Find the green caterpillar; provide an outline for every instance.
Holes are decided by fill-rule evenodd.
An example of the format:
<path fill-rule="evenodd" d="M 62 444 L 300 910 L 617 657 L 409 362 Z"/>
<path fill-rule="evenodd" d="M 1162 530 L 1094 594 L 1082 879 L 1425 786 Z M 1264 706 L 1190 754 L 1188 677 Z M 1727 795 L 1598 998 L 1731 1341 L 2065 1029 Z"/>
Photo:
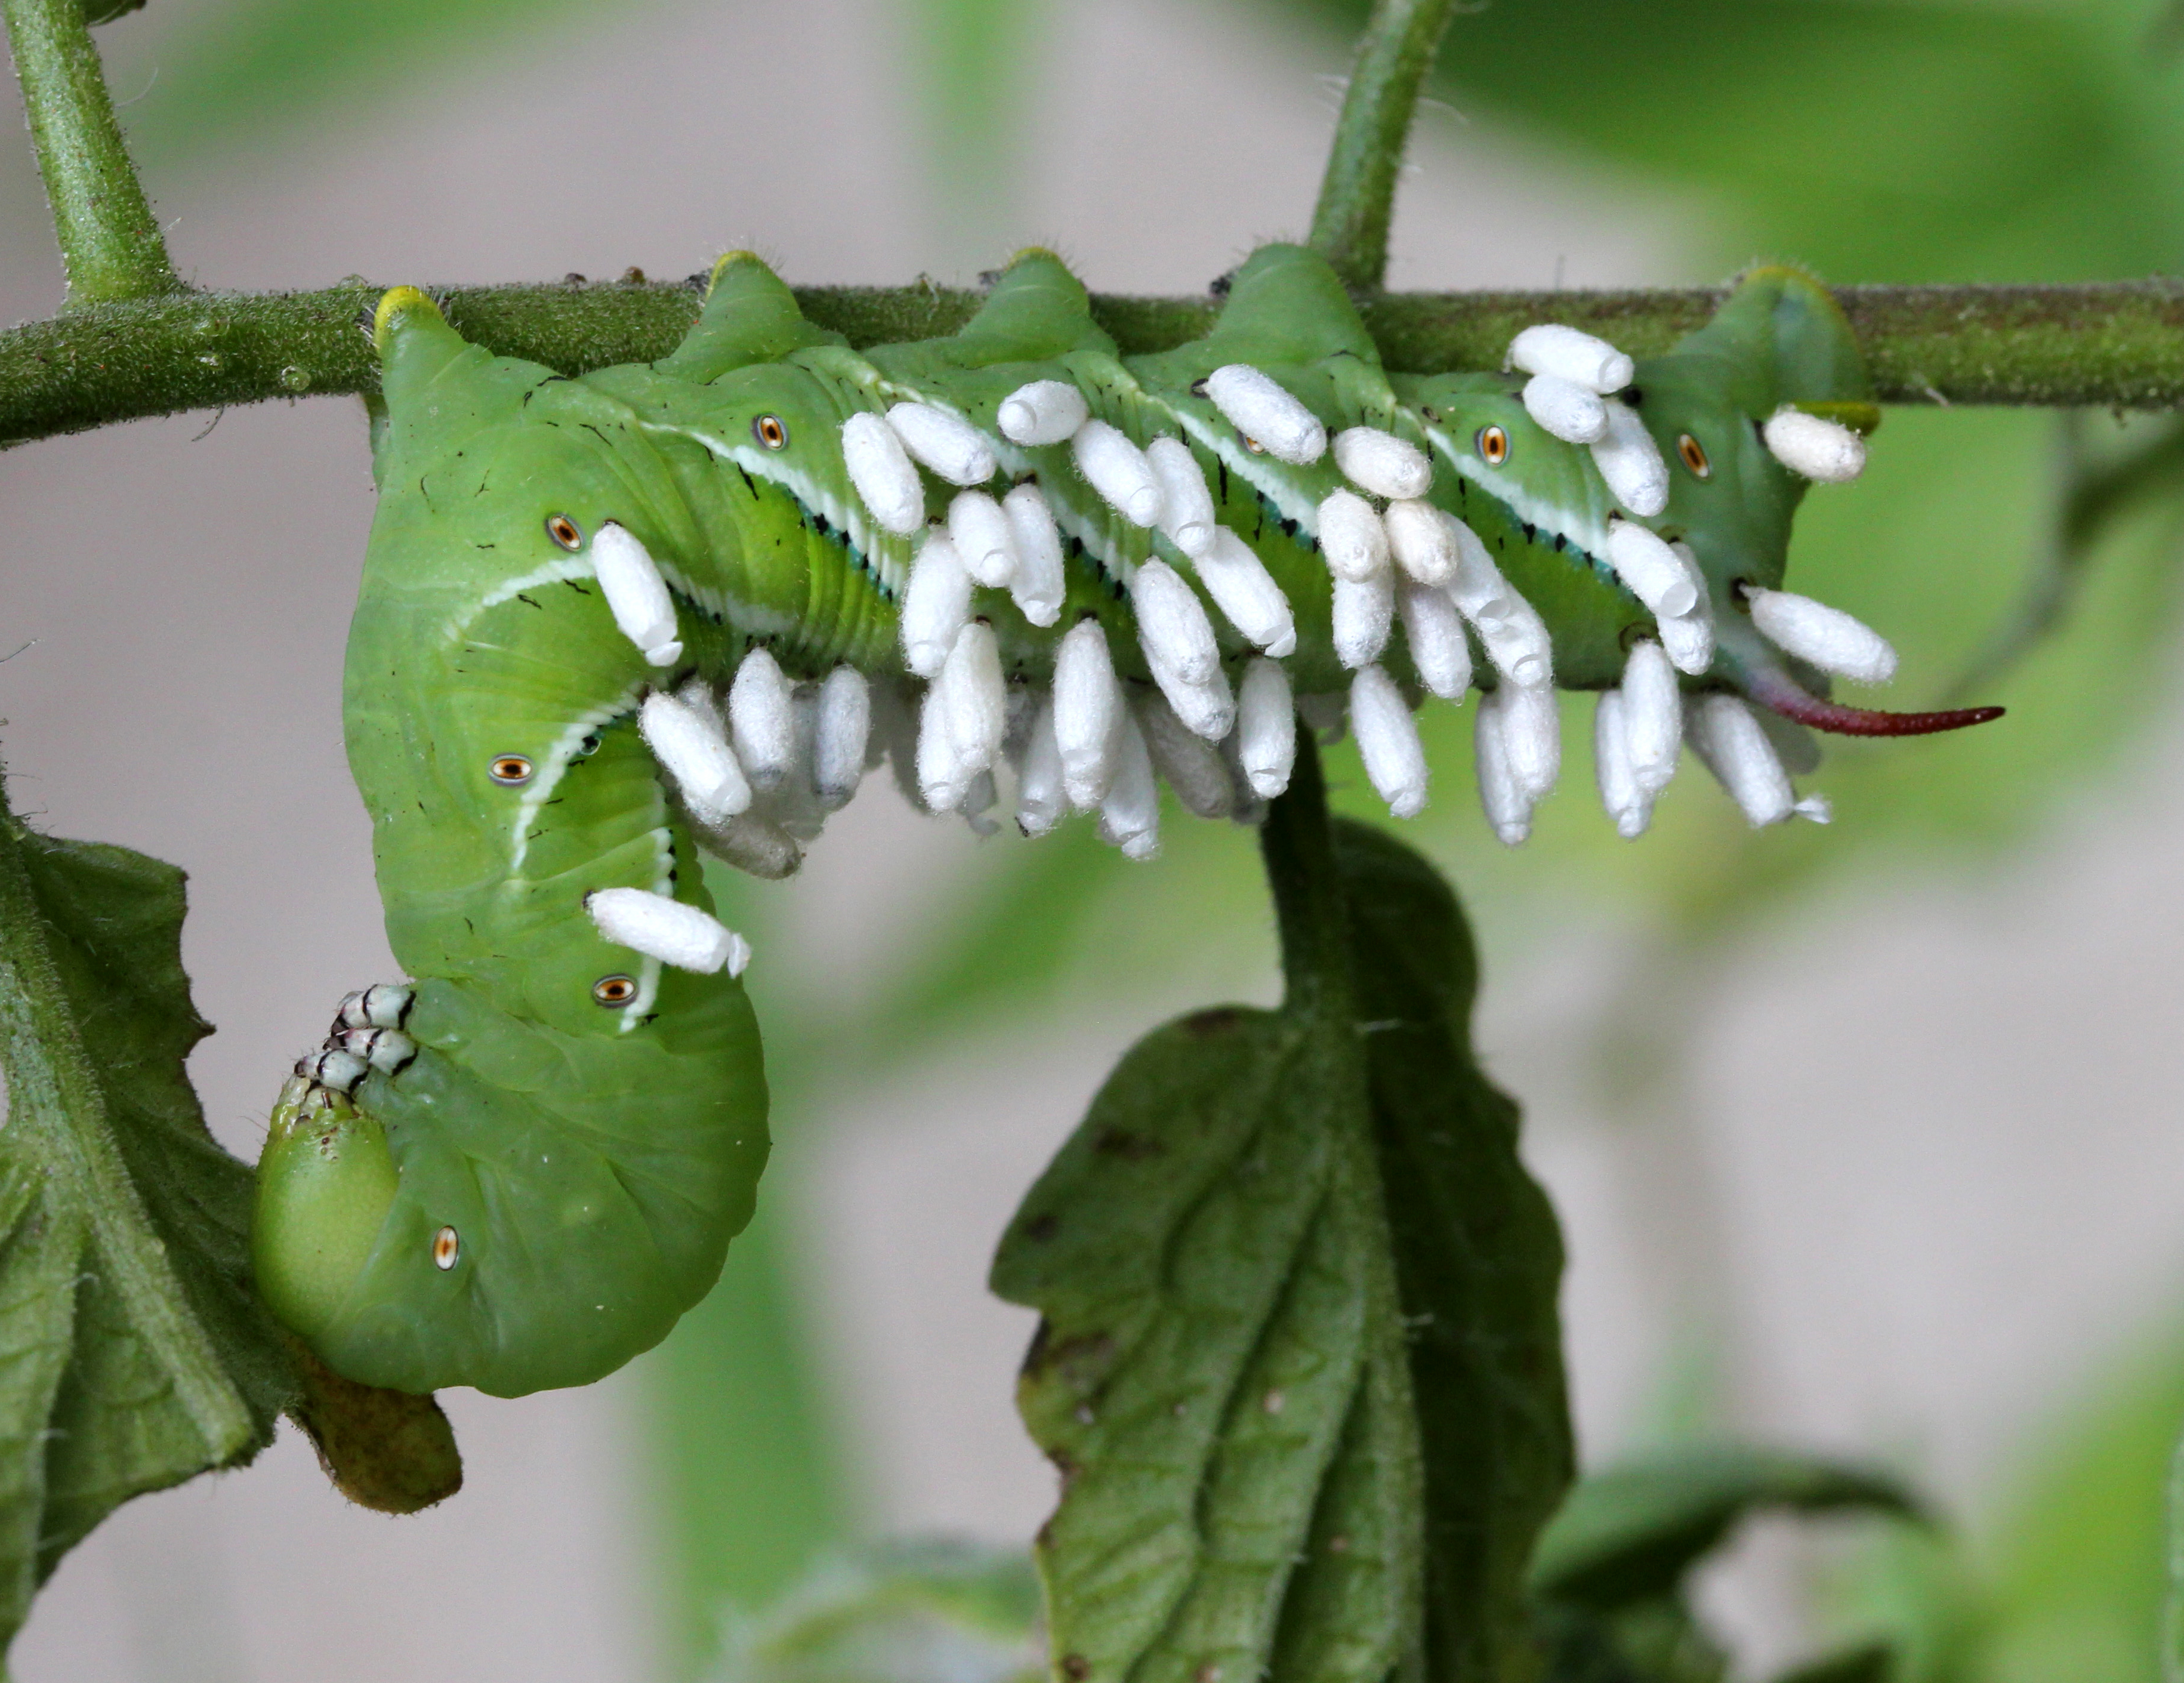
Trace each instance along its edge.
<path fill-rule="evenodd" d="M 1059 259 L 1024 253 L 953 337 L 857 351 L 803 320 L 788 290 L 755 258 L 723 259 L 688 338 L 667 359 L 571 379 L 467 345 L 415 289 L 387 293 L 372 324 L 385 377 L 374 443 L 381 496 L 346 666 L 348 752 L 370 813 L 393 950 L 414 981 L 354 995 L 283 1091 L 260 1168 L 256 1262 L 266 1300 L 340 1373 L 415 1392 L 461 1383 L 505 1396 L 596 1379 L 652 1344 L 712 1285 L 766 1157 L 766 1090 L 739 939 L 713 919 L 695 848 L 777 875 L 884 750 L 914 799 L 989 825 L 997 766 L 1014 766 L 1019 825 L 1039 834 L 1077 808 L 1134 857 L 1156 849 L 1162 777 L 1194 812 L 1245 817 L 1286 786 L 1299 718 L 1352 730 L 1371 781 L 1401 816 L 1424 806 L 1429 775 L 1411 711 L 1427 694 L 1460 702 L 1476 684 L 1480 796 L 1496 832 L 1515 843 L 1558 772 L 1555 688 L 1599 690 L 1595 764 L 1610 816 L 1635 836 L 1689 740 L 1756 824 L 1825 811 L 1791 786 L 1806 746 L 1791 721 L 1873 734 L 1948 728 L 1993 713 L 1875 714 L 1819 699 L 1820 668 L 1874 680 L 1893 670 L 1886 644 L 1848 617 L 1780 590 L 1791 516 L 1809 479 L 1854 474 L 1874 410 L 1852 338 L 1825 291 L 1794 270 L 1759 270 L 1674 354 L 1637 364 L 1569 328 L 1531 328 L 1512 344 L 1515 373 L 1391 376 L 1328 265 L 1301 248 L 1269 246 L 1240 268 L 1210 336 L 1162 354 L 1121 359 Z"/>

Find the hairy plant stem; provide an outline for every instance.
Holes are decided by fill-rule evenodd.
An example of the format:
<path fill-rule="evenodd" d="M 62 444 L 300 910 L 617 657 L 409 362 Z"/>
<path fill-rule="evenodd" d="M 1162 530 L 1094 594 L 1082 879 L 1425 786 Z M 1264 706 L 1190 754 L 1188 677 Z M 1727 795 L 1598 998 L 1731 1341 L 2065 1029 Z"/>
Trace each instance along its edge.
<path fill-rule="evenodd" d="M 22 95 L 67 276 L 69 309 L 174 293 L 183 290 L 127 151 L 81 0 L 0 0 Z"/>
<path fill-rule="evenodd" d="M 1394 198 L 1417 99 L 1456 6 L 1456 0 L 1377 0 L 1359 45 L 1318 200 L 1308 243 L 1328 259 L 1347 285 L 1356 291 L 1377 291 L 1384 281 Z"/>
<path fill-rule="evenodd" d="M 315 393 L 354 393 L 376 388 L 378 370 L 358 320 L 382 289 L 360 283 L 292 293 L 197 293 L 87 307 L 0 332 L 0 446 L 141 417 Z M 1847 287 L 1835 291 L 1857 332 L 1879 395 L 1886 403 L 2079 406 L 2159 410 L 2184 406 L 2184 282 L 2154 281 L 2053 287 Z M 1364 300 L 1363 312 L 1390 368 L 1420 373 L 1499 367 L 1509 337 L 1532 322 L 1561 320 L 1601 332 L 1637 355 L 1658 353 L 1704 320 L 1726 294 L 1719 288 L 1667 291 L 1381 294 Z M 690 326 L 699 295 L 688 284 L 547 284 L 442 290 L 449 320 L 476 343 L 570 373 L 666 354 Z M 958 328 L 980 302 L 977 292 L 919 285 L 899 288 L 801 288 L 804 311 L 861 345 L 943 334 Z M 1094 314 L 1128 354 L 1166 349 L 1206 332 L 1218 306 L 1212 298 L 1094 297 Z"/>

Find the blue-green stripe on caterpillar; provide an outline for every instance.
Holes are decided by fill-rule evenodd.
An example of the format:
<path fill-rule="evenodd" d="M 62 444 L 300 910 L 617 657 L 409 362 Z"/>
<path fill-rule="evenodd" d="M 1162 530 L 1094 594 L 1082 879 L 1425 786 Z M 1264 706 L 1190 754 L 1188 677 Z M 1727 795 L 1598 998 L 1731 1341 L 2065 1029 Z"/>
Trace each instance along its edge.
<path fill-rule="evenodd" d="M 1412 710 L 1474 689 L 1479 796 L 1495 833 L 1516 844 L 1559 773 L 1556 688 L 1596 690 L 1595 767 L 1610 819 L 1637 836 L 1688 744 L 1756 826 L 1826 811 L 1791 783 L 1816 759 L 1801 727 L 1878 735 L 1952 729 L 1998 711 L 1886 715 L 1824 699 L 1826 677 L 1885 681 L 1894 654 L 1856 620 L 1780 588 L 1792 515 L 1808 483 L 1854 477 L 1877 415 L 1851 332 L 1825 289 L 1794 270 L 1755 270 L 1701 332 L 1641 362 L 1567 326 L 1525 329 L 1501 373 L 1390 374 L 1334 273 L 1303 248 L 1267 246 L 1239 268 L 1212 333 L 1173 351 L 1124 359 L 1092 318 L 1082 284 L 1050 253 L 1020 254 L 957 334 L 859 352 L 803 319 L 788 289 L 755 257 L 722 259 L 690 335 L 668 358 L 571 379 L 468 345 L 414 288 L 387 293 L 372 321 L 384 376 L 374 457 L 382 492 L 348 657 L 344 716 L 396 956 L 413 980 L 357 994 L 282 1091 L 260 1170 L 256 1258 L 267 1301 L 340 1373 L 412 1391 L 463 1382 L 505 1395 L 594 1379 L 655 1341 L 710 1286 L 749 1211 L 767 1149 L 759 1040 L 739 978 L 749 949 L 714 918 L 694 850 L 777 877 L 883 757 L 916 802 L 990 829 L 999 767 L 1013 770 L 1017 823 L 1037 836 L 1078 810 L 1133 858 L 1157 850 L 1162 781 L 1195 814 L 1249 819 L 1287 785 L 1299 723 L 1353 733 L 1371 783 L 1399 816 L 1424 807 L 1429 776 Z"/>

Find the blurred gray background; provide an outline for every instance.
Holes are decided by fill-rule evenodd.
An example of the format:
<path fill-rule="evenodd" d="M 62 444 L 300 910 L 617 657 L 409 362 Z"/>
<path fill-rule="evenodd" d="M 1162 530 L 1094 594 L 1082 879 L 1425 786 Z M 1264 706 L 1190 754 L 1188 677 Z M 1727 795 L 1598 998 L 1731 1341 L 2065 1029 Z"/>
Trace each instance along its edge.
<path fill-rule="evenodd" d="M 2024 845 L 1845 878 L 1712 947 L 1686 975 L 1641 900 L 1557 894 L 1556 852 L 1463 872 L 1481 849 L 1465 763 L 1442 764 L 1427 833 L 1466 885 L 1487 947 L 1481 1040 L 1493 1070 L 1526 1104 L 1529 1152 L 1569 1228 L 1567 1312 L 1587 1459 L 1671 1433 L 1693 1411 L 1769 1440 L 1876 1455 L 1908 1469 L 1976 1525 L 2061 1409 L 2173 1315 L 2184 1248 L 2178 945 L 2184 926 L 2179 722 L 2166 703 L 2134 747 L 2045 811 Z M 916 14 L 885 0 L 660 1 L 564 13 L 511 44 L 398 81 L 386 103 L 213 143 L 149 181 L 183 273 L 208 286 L 313 286 L 354 271 L 391 283 L 697 271 L 727 246 L 752 245 L 799 282 L 963 279 L 1031 238 L 1056 245 L 1096 289 L 1197 291 L 1262 238 L 1301 231 L 1347 59 L 1338 40 L 1273 27 L 1261 10 L 1205 0 L 1057 0 L 1046 9 L 1009 203 L 968 214 L 932 191 L 905 78 Z M 131 425 L 0 454 L 0 654 L 2 735 L 17 806 L 53 833 L 125 843 L 191 872 L 186 957 L 214 1036 L 192 1063 L 215 1132 L 252 1157 L 278 1079 L 344 990 L 392 974 L 338 722 L 338 666 L 372 500 L 360 406 L 326 398 Z M 254 1468 L 131 1504 L 65 1561 L 14 1652 L 25 1683 L 436 1677 L 635 1683 L 673 1671 L 674 1564 L 648 1359 L 598 1387 L 508 1402 L 451 1395 L 469 1485 L 444 1510 L 396 1521 L 347 1508 L 292 1431 Z M 795 1089 L 766 1186 L 792 1301 L 840 1449 L 846 1530 L 1027 1538 L 1054 1495 L 1009 1397 L 1029 1318 L 983 1295 L 985 1261 L 1007 1215 L 1122 1047 L 1168 1012 L 1225 996 L 1272 997 L 1270 932 L 1247 892 L 1140 967 L 1127 929 L 1083 953 L 1020 1011 L 912 1037 L 856 1082 Z M 1439 105 L 1424 115 L 1400 202 L 1391 285 L 1583 286 L 1716 279 L 1702 202 Z M 852 998 L 965 911 L 1024 844 L 914 817 L 880 777 L 766 906 L 753 986 L 763 1018 L 829 991 Z M 1708 1594 L 1753 1667 L 1802 1641 L 1797 1546 L 1762 1536 Z M 47 314 L 60 290 L 26 142 L 0 147 L 0 316 Z M 103 36 L 119 94 L 186 125 L 163 54 L 212 3 L 155 4 Z M 1588 759 L 1575 733 L 1557 804 L 1591 823 Z M 1136 871 L 1118 891 L 1157 909 L 1188 860 Z M 1981 539 L 2014 559 L 2023 535 L 2003 527 Z M 1689 771 L 1678 801 L 1720 805 Z"/>

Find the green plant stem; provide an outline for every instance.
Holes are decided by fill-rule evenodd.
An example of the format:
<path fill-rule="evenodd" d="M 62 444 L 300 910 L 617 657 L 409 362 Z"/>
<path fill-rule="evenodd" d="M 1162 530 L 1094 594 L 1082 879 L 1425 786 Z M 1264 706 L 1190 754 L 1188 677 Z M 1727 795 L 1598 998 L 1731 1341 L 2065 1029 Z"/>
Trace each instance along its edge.
<path fill-rule="evenodd" d="M 376 387 L 376 365 L 356 319 L 380 294 L 372 285 L 288 293 L 192 293 L 86 308 L 0 332 L 0 446 L 145 416 L 315 393 L 357 393 Z M 1835 293 L 1858 332 L 1879 395 L 1886 403 L 2079 406 L 2159 410 L 2184 406 L 2184 282 L 2145 282 L 2050 287 L 1849 287 Z M 1363 312 L 1390 367 L 1419 373 L 1499 367 L 1508 338 L 1524 325 L 1556 320 L 1602 332 L 1637 355 L 1658 353 L 1706 320 L 1725 293 L 1693 291 L 1385 294 L 1366 300 Z M 665 354 L 694 319 L 699 295 L 687 284 L 522 285 L 442 291 L 450 320 L 476 343 L 571 372 Z M 807 287 L 797 294 L 806 314 L 861 345 L 950 333 L 979 303 L 976 292 L 920 285 L 900 288 Z M 1094 314 L 1128 354 L 1166 349 L 1206 332 L 1218 306 L 1211 298 L 1095 297 Z"/>
<path fill-rule="evenodd" d="M 130 159 L 81 0 L 0 0 L 66 276 L 70 309 L 182 291 L 153 212 Z"/>
<path fill-rule="evenodd" d="M 1394 198 L 1418 93 L 1455 8 L 1455 0 L 1377 0 L 1359 45 L 1318 196 L 1309 243 L 1331 262 L 1347 286 L 1357 291 L 1378 290 L 1384 281 Z"/>
<path fill-rule="evenodd" d="M 1261 834 L 1262 858 L 1277 914 L 1285 988 L 1284 1010 L 1295 1015 L 1349 1025 L 1356 1018 L 1351 979 L 1348 918 L 1334 855 L 1323 777 L 1315 742 L 1300 720 L 1295 761 L 1288 789 L 1271 803 Z M 1362 1091 L 1362 1057 L 1355 1057 Z"/>

